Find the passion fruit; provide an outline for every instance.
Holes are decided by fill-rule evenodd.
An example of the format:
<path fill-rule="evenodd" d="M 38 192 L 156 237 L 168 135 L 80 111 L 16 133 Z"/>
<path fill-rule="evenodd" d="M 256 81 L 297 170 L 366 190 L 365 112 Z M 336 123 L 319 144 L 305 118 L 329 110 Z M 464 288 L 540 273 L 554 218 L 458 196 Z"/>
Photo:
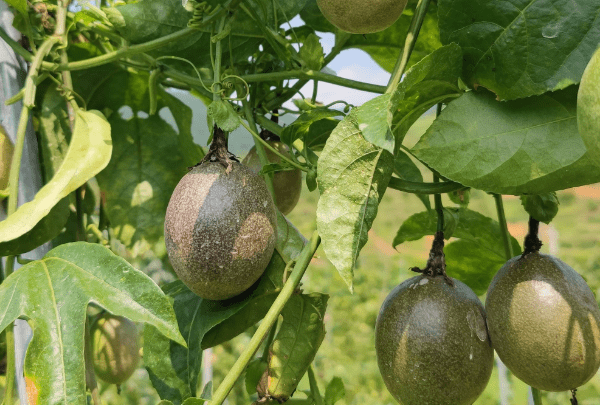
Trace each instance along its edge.
<path fill-rule="evenodd" d="M 592 57 L 583 74 L 578 92 L 577 109 L 577 119 L 579 132 L 590 155 L 597 166 L 600 166 L 600 47 Z"/>
<path fill-rule="evenodd" d="M 300 197 L 302 186 L 302 172 L 298 169 L 288 171 L 281 171 L 274 174 L 273 179 L 273 185 L 275 193 L 275 203 L 280 212 L 285 215 L 289 214 L 297 204 Z M 258 174 L 262 168 L 256 148 L 252 147 L 241 163 L 246 165 L 254 172 Z M 267 141 L 273 148 L 285 156 L 289 156 L 289 149 L 286 145 L 279 141 Z M 269 163 L 280 163 L 282 159 L 269 149 L 265 149 Z"/>
<path fill-rule="evenodd" d="M 524 382 L 538 389 L 548 391 L 563 391 L 575 389 L 589 380 L 600 367 L 600 310 L 592 292 L 581 276 L 567 264 L 553 256 L 533 252 L 523 256 L 510 259 L 497 273 L 489 286 L 486 303 L 489 330 L 492 343 L 500 358 L 511 371 Z"/>
<path fill-rule="evenodd" d="M 13 152 L 13 145 L 11 141 L 1 125 L 0 126 L 0 190 L 4 189 L 8 186 L 8 182 Z"/>
<path fill-rule="evenodd" d="M 484 308 L 474 292 L 462 282 L 452 279 L 453 286 L 442 276 L 433 277 L 422 275 L 407 280 L 396 287 L 388 296 L 381 307 L 376 324 L 375 341 L 378 365 L 386 386 L 395 399 L 405 405 L 471 405 L 484 390 L 491 375 L 493 364 L 493 351 L 487 331 Z"/>
<path fill-rule="evenodd" d="M 366 34 L 381 31 L 391 26 L 401 15 L 407 3 L 407 0 L 317 0 L 317 5 L 326 19 L 338 28 L 344 31 L 355 34 Z"/>
<path fill-rule="evenodd" d="M 92 353 L 95 373 L 101 379 L 106 382 L 119 385 L 126 381 L 133 373 L 136 369 L 140 358 L 139 354 L 138 337 L 138 332 L 135 324 L 126 318 L 109 314 L 103 314 L 95 321 L 90 330 L 90 334 L 92 341 Z"/>
<path fill-rule="evenodd" d="M 205 162 L 196 166 L 183 177 L 175 188 L 167 208 L 165 222 L 165 240 L 169 259 L 178 277 L 195 293 L 204 299 L 222 300 L 236 296 L 251 287 L 260 277 L 266 268 L 274 251 L 276 236 L 276 210 L 271 196 L 263 179 L 247 167 L 237 162 L 231 162 L 230 173 L 220 162 Z"/>

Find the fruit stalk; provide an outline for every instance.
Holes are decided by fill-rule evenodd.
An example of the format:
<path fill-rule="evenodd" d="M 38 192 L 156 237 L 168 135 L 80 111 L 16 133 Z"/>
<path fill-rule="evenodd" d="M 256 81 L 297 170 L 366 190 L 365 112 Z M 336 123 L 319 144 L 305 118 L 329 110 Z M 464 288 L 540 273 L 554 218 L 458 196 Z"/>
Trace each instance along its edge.
<path fill-rule="evenodd" d="M 510 260 L 514 255 L 510 238 L 510 234 L 508 230 L 506 218 L 503 203 L 502 196 L 499 194 L 494 194 L 495 201 L 498 215 L 498 219 L 502 236 L 505 252 L 506 260 Z M 534 405 L 542 405 L 541 393 L 537 388 L 530 387 Z"/>
<path fill-rule="evenodd" d="M 537 252 L 541 249 L 542 243 L 538 237 L 539 227 L 539 221 L 530 216 L 528 226 L 528 233 L 525 239 L 524 246 L 524 250 L 522 256 L 523 257 L 530 253 Z"/>
<path fill-rule="evenodd" d="M 395 93 L 402 77 L 405 71 L 412 52 L 415 46 L 420 30 L 428 8 L 430 0 L 419 0 L 413 17 L 410 24 L 402 55 L 397 61 L 386 90 L 386 94 L 391 94 Z"/>
<path fill-rule="evenodd" d="M 235 383 L 241 375 L 275 322 L 278 318 L 285 305 L 297 288 L 310 262 L 320 243 L 321 238 L 315 230 L 310 240 L 304 247 L 299 255 L 295 266 L 287 281 L 247 346 L 238 358 L 213 395 L 213 398 L 208 405 L 221 405 L 231 390 Z"/>

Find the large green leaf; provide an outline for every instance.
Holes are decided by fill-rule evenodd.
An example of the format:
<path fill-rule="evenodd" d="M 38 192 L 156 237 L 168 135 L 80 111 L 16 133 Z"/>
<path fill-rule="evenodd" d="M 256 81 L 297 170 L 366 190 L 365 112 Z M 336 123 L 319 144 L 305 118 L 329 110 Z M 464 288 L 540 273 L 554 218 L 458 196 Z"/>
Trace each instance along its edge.
<path fill-rule="evenodd" d="M 485 87 L 496 93 L 500 99 L 516 99 L 558 90 L 579 82 L 585 67 L 597 46 L 600 33 L 600 2 L 585 0 L 517 0 L 509 2 L 486 0 L 474 2 L 470 0 L 439 0 L 440 35 L 443 43 L 457 42 L 465 52 L 463 75 L 466 82 L 472 85 Z"/>
<path fill-rule="evenodd" d="M 180 330 L 187 343 L 187 348 L 165 339 L 152 326 L 144 329 L 145 352 L 144 361 L 152 382 L 162 399 L 167 399 L 179 405 L 187 398 L 196 394 L 196 385 L 201 365 L 202 350 L 224 342 L 238 335 L 263 318 L 282 288 L 286 262 L 296 257 L 302 249 L 306 240 L 280 213 L 278 219 L 278 238 L 275 252 L 265 272 L 253 287 L 241 295 L 225 301 L 216 301 L 204 300 L 193 293 L 179 280 L 164 287 L 165 293 L 174 299 L 173 304 Z"/>
<path fill-rule="evenodd" d="M 172 307 L 158 286 L 142 272 L 137 270 L 106 248 L 96 244 L 78 242 L 60 246 L 52 250 L 42 259 L 30 263 L 8 277 L 0 286 L 0 305 L 3 309 L 0 319 L 0 331 L 4 329 L 17 318 L 27 319 L 34 330 L 33 338 L 27 350 L 25 362 L 25 375 L 31 390 L 38 392 L 38 403 L 49 404 L 78 404 L 85 403 L 86 394 L 84 372 L 84 331 L 87 304 L 93 302 L 114 314 L 127 317 L 133 321 L 151 324 L 165 336 L 182 344 L 186 344 L 179 333 Z"/>
<path fill-rule="evenodd" d="M 334 117 L 343 116 L 341 112 L 336 110 L 321 108 L 304 111 L 293 123 L 284 128 L 281 136 L 281 140 L 288 145 L 292 145 L 295 140 L 301 138 L 307 145 L 321 145 L 325 143 L 323 139 L 327 138 L 321 131 L 311 131 L 311 128 L 317 123 L 321 121 L 332 122 L 336 123 L 340 121 L 330 121 L 330 119 Z"/>
<path fill-rule="evenodd" d="M 344 49 L 353 48 L 358 48 L 368 53 L 381 67 L 389 72 L 392 72 L 398 58 L 404 47 L 407 33 L 411 21 L 417 4 L 417 0 L 411 0 L 401 16 L 392 26 L 380 32 L 366 35 L 352 35 L 348 41 L 344 44 Z M 409 62 L 408 68 L 442 45 L 439 38 L 437 11 L 436 3 L 431 2 Z"/>
<path fill-rule="evenodd" d="M 283 321 L 269 350 L 268 368 L 262 378 L 267 380 L 267 393 L 269 397 L 281 402 L 287 401 L 294 392 L 298 384 L 312 362 L 325 336 L 324 317 L 329 295 L 315 293 L 307 295 L 294 295 L 286 304 L 282 312 Z"/>
<path fill-rule="evenodd" d="M 12 241 L 24 235 L 31 230 L 64 198 L 106 167 L 110 159 L 112 151 L 111 128 L 102 114 L 98 111 L 90 111 L 76 110 L 75 124 L 69 148 L 61 166 L 50 182 L 40 189 L 33 200 L 20 206 L 18 210 L 0 223 L 0 242 Z"/>
<path fill-rule="evenodd" d="M 600 167 L 600 47 L 594 54 L 587 66 L 582 77 L 577 99 L 578 128 L 584 142 L 596 165 Z"/>
<path fill-rule="evenodd" d="M 422 174 L 420 170 L 408 155 L 400 149 L 396 154 L 394 162 L 394 166 L 393 173 L 401 179 L 416 182 L 423 182 Z M 415 194 L 423 203 L 428 210 L 431 210 L 431 204 L 429 195 L 423 194 Z"/>
<path fill-rule="evenodd" d="M 300 16 L 305 23 L 316 31 L 325 32 L 336 32 L 337 28 L 326 19 L 321 12 L 317 4 L 317 0 L 307 0 L 304 8 L 300 11 Z"/>
<path fill-rule="evenodd" d="M 317 227 L 322 239 L 322 245 L 327 256 L 337 269 L 351 291 L 353 290 L 353 271 L 358 255 L 368 238 L 367 234 L 376 216 L 379 203 L 386 189 L 393 170 L 393 155 L 384 149 L 375 146 L 364 139 L 358 126 L 356 117 L 359 107 L 352 110 L 350 114 L 338 125 L 329 138 L 319 158 L 318 169 L 318 183 L 321 194 L 317 209 Z"/>
<path fill-rule="evenodd" d="M 191 109 L 163 91 L 158 92 L 158 105 L 159 111 L 165 108 L 171 112 L 177 125 L 178 132 L 159 115 L 147 116 L 148 106 L 148 76 L 121 71 L 112 73 L 102 86 L 94 90 L 88 103 L 96 108 L 109 109 L 115 111 L 108 117 L 113 129 L 114 153 L 109 165 L 97 176 L 99 185 L 105 193 L 107 214 L 118 238 L 127 246 L 140 253 L 163 238 L 164 216 L 172 191 L 190 166 L 198 162 L 202 156 L 199 146 L 193 143 L 191 132 Z M 133 117 L 122 117 L 120 110 L 129 107 Z"/>
<path fill-rule="evenodd" d="M 471 187 L 502 194 L 537 194 L 600 182 L 600 173 L 587 156 L 586 149 L 577 130 L 576 107 L 577 88 L 573 87 L 566 90 L 509 102 L 498 102 L 488 93 L 470 92 L 449 104 L 411 151 L 416 157 L 449 179 Z"/>
<path fill-rule="evenodd" d="M 6 0 L 8 5 L 12 7 L 24 16 L 27 16 L 28 12 L 28 8 L 27 1 L 25 0 Z"/>
<path fill-rule="evenodd" d="M 457 219 L 454 230 L 451 236 L 460 240 L 448 244 L 444 249 L 448 274 L 462 281 L 469 286 L 478 294 L 483 294 L 486 290 L 495 273 L 506 261 L 501 229 L 498 222 L 479 213 L 465 208 L 458 209 L 452 208 L 447 211 L 452 211 Z M 420 239 L 426 235 L 434 235 L 437 230 L 437 213 L 427 211 L 410 216 L 401 226 L 393 242 L 395 247 L 407 241 L 412 241 Z M 521 250 L 519 243 L 515 238 L 511 237 L 512 248 L 515 255 L 520 254 Z M 451 216 L 444 215 L 446 219 Z M 445 235 L 447 240 L 450 235 Z"/>

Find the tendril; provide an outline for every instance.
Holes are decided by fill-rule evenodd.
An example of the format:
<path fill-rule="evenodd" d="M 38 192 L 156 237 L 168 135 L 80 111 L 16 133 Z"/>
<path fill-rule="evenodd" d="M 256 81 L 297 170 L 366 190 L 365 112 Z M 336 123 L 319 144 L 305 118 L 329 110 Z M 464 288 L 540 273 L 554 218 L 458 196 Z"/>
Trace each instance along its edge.
<path fill-rule="evenodd" d="M 223 97 L 224 100 L 239 101 L 246 100 L 250 92 L 249 86 L 247 82 L 241 77 L 236 75 L 223 75 L 220 83 L 223 89 L 232 89 L 234 85 L 233 81 L 225 81 L 231 78 L 239 79 L 243 84 L 245 88 L 246 92 L 243 97 L 239 95 L 235 98 L 227 97 Z M 224 93 L 225 90 L 221 90 L 221 94 Z"/>
<path fill-rule="evenodd" d="M 206 91 L 213 93 L 215 93 L 215 92 L 208 88 L 204 83 L 200 74 L 200 73 L 194 64 L 190 61 L 184 58 L 173 56 L 167 55 L 165 56 L 161 56 L 156 59 L 156 62 L 161 61 L 159 60 L 169 59 L 181 61 L 187 63 L 193 67 L 201 84 Z"/>
<path fill-rule="evenodd" d="M 183 0 L 182 3 L 185 8 L 189 11 L 193 12 L 192 18 L 188 22 L 187 26 L 190 28 L 199 29 L 203 26 L 203 19 L 207 16 L 213 14 L 219 7 L 212 8 L 206 1 L 202 2 L 199 2 L 195 0 Z"/>

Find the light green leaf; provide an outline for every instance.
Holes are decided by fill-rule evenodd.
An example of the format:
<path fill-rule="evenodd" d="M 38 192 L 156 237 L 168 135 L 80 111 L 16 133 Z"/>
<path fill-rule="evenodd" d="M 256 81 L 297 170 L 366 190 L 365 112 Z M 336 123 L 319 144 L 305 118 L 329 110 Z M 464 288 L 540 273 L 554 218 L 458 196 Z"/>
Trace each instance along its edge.
<path fill-rule="evenodd" d="M 357 109 L 356 117 L 358 128 L 361 132 L 365 140 L 379 147 L 388 151 L 393 154 L 395 146 L 395 140 L 392 134 L 391 129 L 393 114 L 391 102 L 392 97 L 391 94 L 384 94 L 370 100 Z"/>
<path fill-rule="evenodd" d="M 6 0 L 7 4 L 12 7 L 20 13 L 25 17 L 27 17 L 28 13 L 28 9 L 27 2 L 26 0 Z"/>
<path fill-rule="evenodd" d="M 333 377 L 327 386 L 324 398 L 324 405 L 333 405 L 340 400 L 344 398 L 346 394 L 345 389 L 344 383 L 340 377 Z"/>
<path fill-rule="evenodd" d="M 521 203 L 528 214 L 538 221 L 549 224 L 559 211 L 559 201 L 555 192 L 554 192 L 535 195 L 523 195 L 520 197 Z"/>
<path fill-rule="evenodd" d="M 595 164 L 600 168 L 600 47 L 594 54 L 592 58 L 587 65 L 582 77 L 577 100 L 577 110 L 578 130 Z"/>
<path fill-rule="evenodd" d="M 386 189 L 393 170 L 393 155 L 387 151 L 377 147 L 365 140 L 358 127 L 356 116 L 358 108 L 355 108 L 333 131 L 319 159 L 318 170 L 318 183 L 321 194 L 317 209 L 317 227 L 322 239 L 322 245 L 327 256 L 337 269 L 351 291 L 353 290 L 353 271 L 358 255 L 368 238 L 367 234 L 376 216 L 379 203 Z"/>
<path fill-rule="evenodd" d="M 14 240 L 30 231 L 47 215 L 57 203 L 98 173 L 107 166 L 112 153 L 111 128 L 102 114 L 97 111 L 86 111 L 76 110 L 75 124 L 69 149 L 60 168 L 50 182 L 40 189 L 33 200 L 20 206 L 18 210 L 0 223 L 0 242 L 4 242 Z"/>
<path fill-rule="evenodd" d="M 310 34 L 305 40 L 302 46 L 299 51 L 299 56 L 303 59 L 306 64 L 306 68 L 318 71 L 322 68 L 324 61 L 324 51 L 322 46 L 319 41 L 319 37 L 314 34 Z"/>
<path fill-rule="evenodd" d="M 227 101 L 221 100 L 217 100 L 210 104 L 207 110 L 207 114 L 210 119 L 220 128 L 224 131 L 231 132 L 238 128 L 241 124 L 240 119 L 238 115 Z"/>
<path fill-rule="evenodd" d="M 500 99 L 516 99 L 558 90 L 579 82 L 587 62 L 598 45 L 600 2 L 585 0 L 520 0 L 512 2 L 457 0 L 439 0 L 440 35 L 443 43 L 457 42 L 465 52 L 463 78 L 470 85 L 484 87 L 496 93 Z"/>
<path fill-rule="evenodd" d="M 173 309 L 160 289 L 151 279 L 106 248 L 96 244 L 78 242 L 59 246 L 52 250 L 42 259 L 30 263 L 8 277 L 0 286 L 0 306 L 4 309 L 0 318 L 0 331 L 4 329 L 17 318 L 28 319 L 34 331 L 33 338 L 27 350 L 25 362 L 25 376 L 38 393 L 39 403 L 51 405 L 85 403 L 86 394 L 84 372 L 84 328 L 87 304 L 92 301 L 115 315 L 124 316 L 135 322 L 143 322 L 153 325 L 165 336 L 180 343 L 186 344 L 178 331 Z M 47 355 L 50 348 L 52 355 Z"/>
<path fill-rule="evenodd" d="M 269 364 L 267 369 L 268 379 L 268 393 L 270 397 L 280 402 L 287 401 L 294 392 L 298 384 L 313 360 L 325 336 L 324 317 L 327 304 L 328 296 L 323 294 L 316 293 L 308 295 L 293 295 L 282 311 L 283 321 L 269 351 Z"/>
<path fill-rule="evenodd" d="M 417 158 L 447 178 L 470 187 L 501 194 L 539 194 L 592 183 L 600 182 L 600 173 L 587 155 L 581 136 L 577 133 L 576 110 L 576 88 L 508 102 L 498 102 L 489 93 L 469 92 L 449 104 L 411 151 Z"/>

